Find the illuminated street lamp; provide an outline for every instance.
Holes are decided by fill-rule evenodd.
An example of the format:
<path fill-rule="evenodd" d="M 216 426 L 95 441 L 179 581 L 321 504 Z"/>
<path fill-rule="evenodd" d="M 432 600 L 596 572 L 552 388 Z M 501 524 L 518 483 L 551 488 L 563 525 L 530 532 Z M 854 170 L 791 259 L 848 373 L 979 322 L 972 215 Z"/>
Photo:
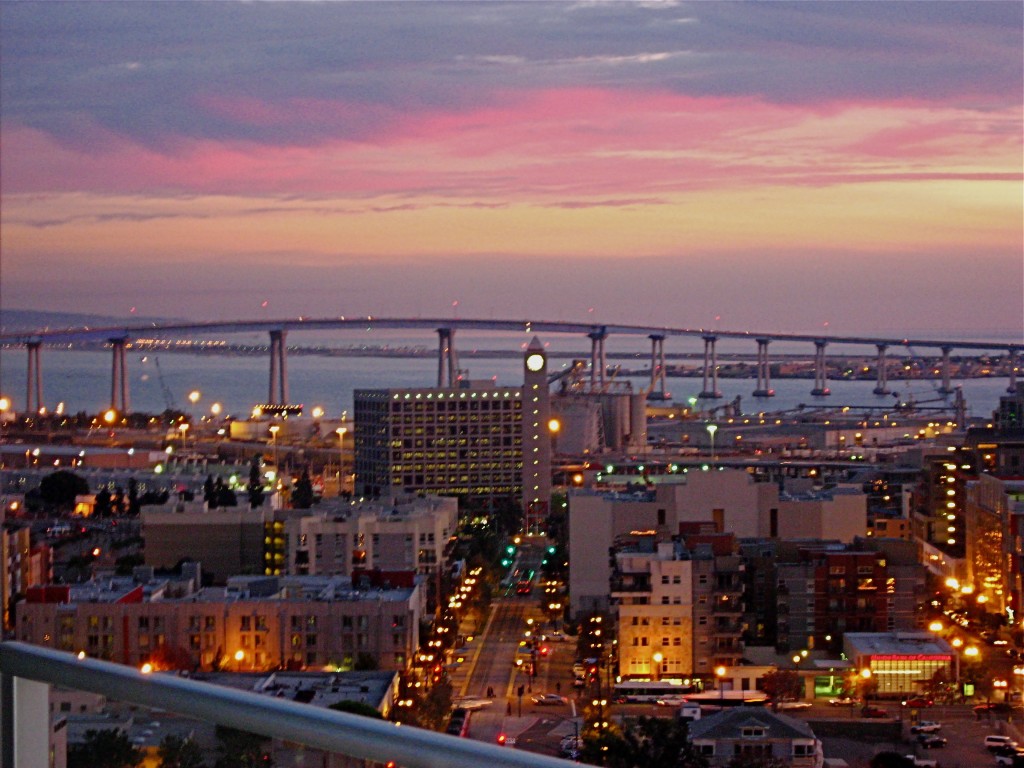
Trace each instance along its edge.
<path fill-rule="evenodd" d="M 278 460 L 277 437 L 280 427 L 279 425 L 270 425 L 269 430 L 272 436 L 272 441 L 274 456 L 275 471 L 278 468 Z"/>
<path fill-rule="evenodd" d="M 724 678 L 727 672 L 726 666 L 717 666 L 714 671 L 717 679 L 717 685 L 720 695 L 720 699 L 724 699 Z"/>
<path fill-rule="evenodd" d="M 216 402 L 211 405 L 211 414 L 216 417 L 221 415 L 222 411 L 222 406 L 220 402 Z"/>
<path fill-rule="evenodd" d="M 0 396 L 0 412 L 5 412 L 9 410 L 12 402 L 10 398 L 5 396 Z"/>
<path fill-rule="evenodd" d="M 199 390 L 194 390 L 189 393 L 188 398 L 191 404 L 194 405 L 201 399 L 201 394 Z"/>
<path fill-rule="evenodd" d="M 718 429 L 717 424 L 708 424 L 706 428 L 710 436 L 711 460 L 712 469 L 715 464 L 715 435 Z"/>
<path fill-rule="evenodd" d="M 660 680 L 661 665 L 664 659 L 663 653 L 655 652 L 652 657 L 653 665 L 653 678 L 656 683 Z"/>

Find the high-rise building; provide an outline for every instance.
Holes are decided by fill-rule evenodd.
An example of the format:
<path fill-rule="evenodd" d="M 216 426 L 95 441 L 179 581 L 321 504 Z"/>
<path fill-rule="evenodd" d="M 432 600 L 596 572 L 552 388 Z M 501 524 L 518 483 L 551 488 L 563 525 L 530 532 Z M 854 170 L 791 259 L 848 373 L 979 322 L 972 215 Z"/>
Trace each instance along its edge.
<path fill-rule="evenodd" d="M 547 377 L 547 358 L 542 344 L 535 337 L 524 353 L 524 386 L 502 387 L 475 382 L 459 382 L 458 386 L 439 388 L 403 388 L 355 390 L 355 494 L 370 497 L 396 493 L 421 492 L 455 495 L 477 500 L 504 497 L 522 502 L 532 522 L 544 519 L 550 500 L 551 448 L 548 422 L 550 411 Z"/>

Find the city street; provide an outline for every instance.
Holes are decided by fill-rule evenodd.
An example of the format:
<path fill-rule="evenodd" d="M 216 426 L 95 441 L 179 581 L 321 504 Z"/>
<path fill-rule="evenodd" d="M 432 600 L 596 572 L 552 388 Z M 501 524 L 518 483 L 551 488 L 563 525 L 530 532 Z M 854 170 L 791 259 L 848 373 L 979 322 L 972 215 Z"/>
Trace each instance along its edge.
<path fill-rule="evenodd" d="M 576 650 L 575 638 L 545 643 L 549 654 L 538 657 L 537 674 L 531 678 L 514 663 L 530 618 L 539 626 L 545 621 L 535 598 L 511 596 L 495 600 L 483 634 L 474 639 L 465 662 L 453 671 L 452 680 L 456 697 L 469 697 L 474 701 L 486 700 L 489 686 L 494 692 L 493 704 L 474 710 L 468 737 L 494 744 L 502 733 L 508 746 L 549 755 L 559 755 L 558 743 L 563 737 L 576 733 L 581 724 L 571 670 Z M 937 734 L 948 740 L 942 748 L 924 749 L 910 732 L 915 711 L 902 709 L 897 702 L 880 702 L 881 706 L 902 721 L 903 739 L 892 743 L 836 736 L 822 736 L 825 757 L 845 759 L 851 768 L 867 768 L 873 754 L 885 750 L 937 760 L 941 768 L 979 768 L 996 765 L 993 755 L 982 746 L 985 735 L 1007 733 L 1024 744 L 1024 735 L 1016 731 L 1014 723 L 984 718 L 978 719 L 969 705 L 937 706 L 917 711 L 917 719 L 937 721 L 943 725 Z M 783 713 L 821 725 L 818 730 L 826 732 L 828 722 L 861 722 L 857 709 L 833 707 L 819 700 L 808 710 Z M 613 706 L 614 716 L 636 717 L 641 716 L 675 717 L 675 709 L 651 704 L 622 704 Z M 557 692 L 568 699 L 565 704 L 539 705 L 532 702 L 531 695 Z M 518 689 L 522 684 L 524 693 L 520 700 Z"/>

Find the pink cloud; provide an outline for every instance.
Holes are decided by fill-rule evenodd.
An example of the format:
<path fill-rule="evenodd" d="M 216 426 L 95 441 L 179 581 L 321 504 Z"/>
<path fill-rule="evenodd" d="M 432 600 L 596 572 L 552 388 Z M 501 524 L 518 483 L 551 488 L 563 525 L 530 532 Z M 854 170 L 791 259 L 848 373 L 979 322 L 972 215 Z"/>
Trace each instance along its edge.
<path fill-rule="evenodd" d="M 1021 143 L 1018 114 L 982 113 L 918 103 L 835 103 L 817 107 L 772 104 L 749 98 L 700 98 L 665 92 L 640 92 L 593 89 L 567 89 L 508 94 L 500 107 L 404 114 L 349 103 L 299 99 L 277 104 L 236 97 L 205 96 L 196 106 L 213 115 L 250 125 L 292 127 L 309 122 L 311 139 L 305 144 L 222 143 L 206 139 L 178 139 L 168 151 L 145 147 L 107 133 L 101 154 L 78 152 L 33 129 L 9 125 L 4 134 L 5 192 L 87 192 L 165 195 L 216 194 L 251 196 L 339 197 L 358 200 L 387 195 L 404 196 L 428 205 L 456 197 L 491 204 L 519 201 L 565 205 L 582 195 L 620 199 L 729 187 L 822 185 L 885 180 L 1019 178 Z M 325 137 L 325 128 L 357 118 L 379 127 L 367 141 Z"/>

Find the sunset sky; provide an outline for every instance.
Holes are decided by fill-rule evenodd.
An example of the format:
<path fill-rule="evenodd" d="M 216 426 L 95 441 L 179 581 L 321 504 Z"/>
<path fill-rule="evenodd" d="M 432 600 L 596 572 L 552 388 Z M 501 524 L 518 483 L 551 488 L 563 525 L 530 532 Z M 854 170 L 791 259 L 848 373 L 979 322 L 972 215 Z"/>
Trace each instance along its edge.
<path fill-rule="evenodd" d="M 0 300 L 5 308 L 208 319 L 351 315 L 529 318 L 798 332 L 947 331 L 984 338 L 995 332 L 1024 335 L 1023 4 L 1014 2 L 717 3 L 476 3 L 70 3 L 0 3 L 0 113 L 2 178 Z"/>

